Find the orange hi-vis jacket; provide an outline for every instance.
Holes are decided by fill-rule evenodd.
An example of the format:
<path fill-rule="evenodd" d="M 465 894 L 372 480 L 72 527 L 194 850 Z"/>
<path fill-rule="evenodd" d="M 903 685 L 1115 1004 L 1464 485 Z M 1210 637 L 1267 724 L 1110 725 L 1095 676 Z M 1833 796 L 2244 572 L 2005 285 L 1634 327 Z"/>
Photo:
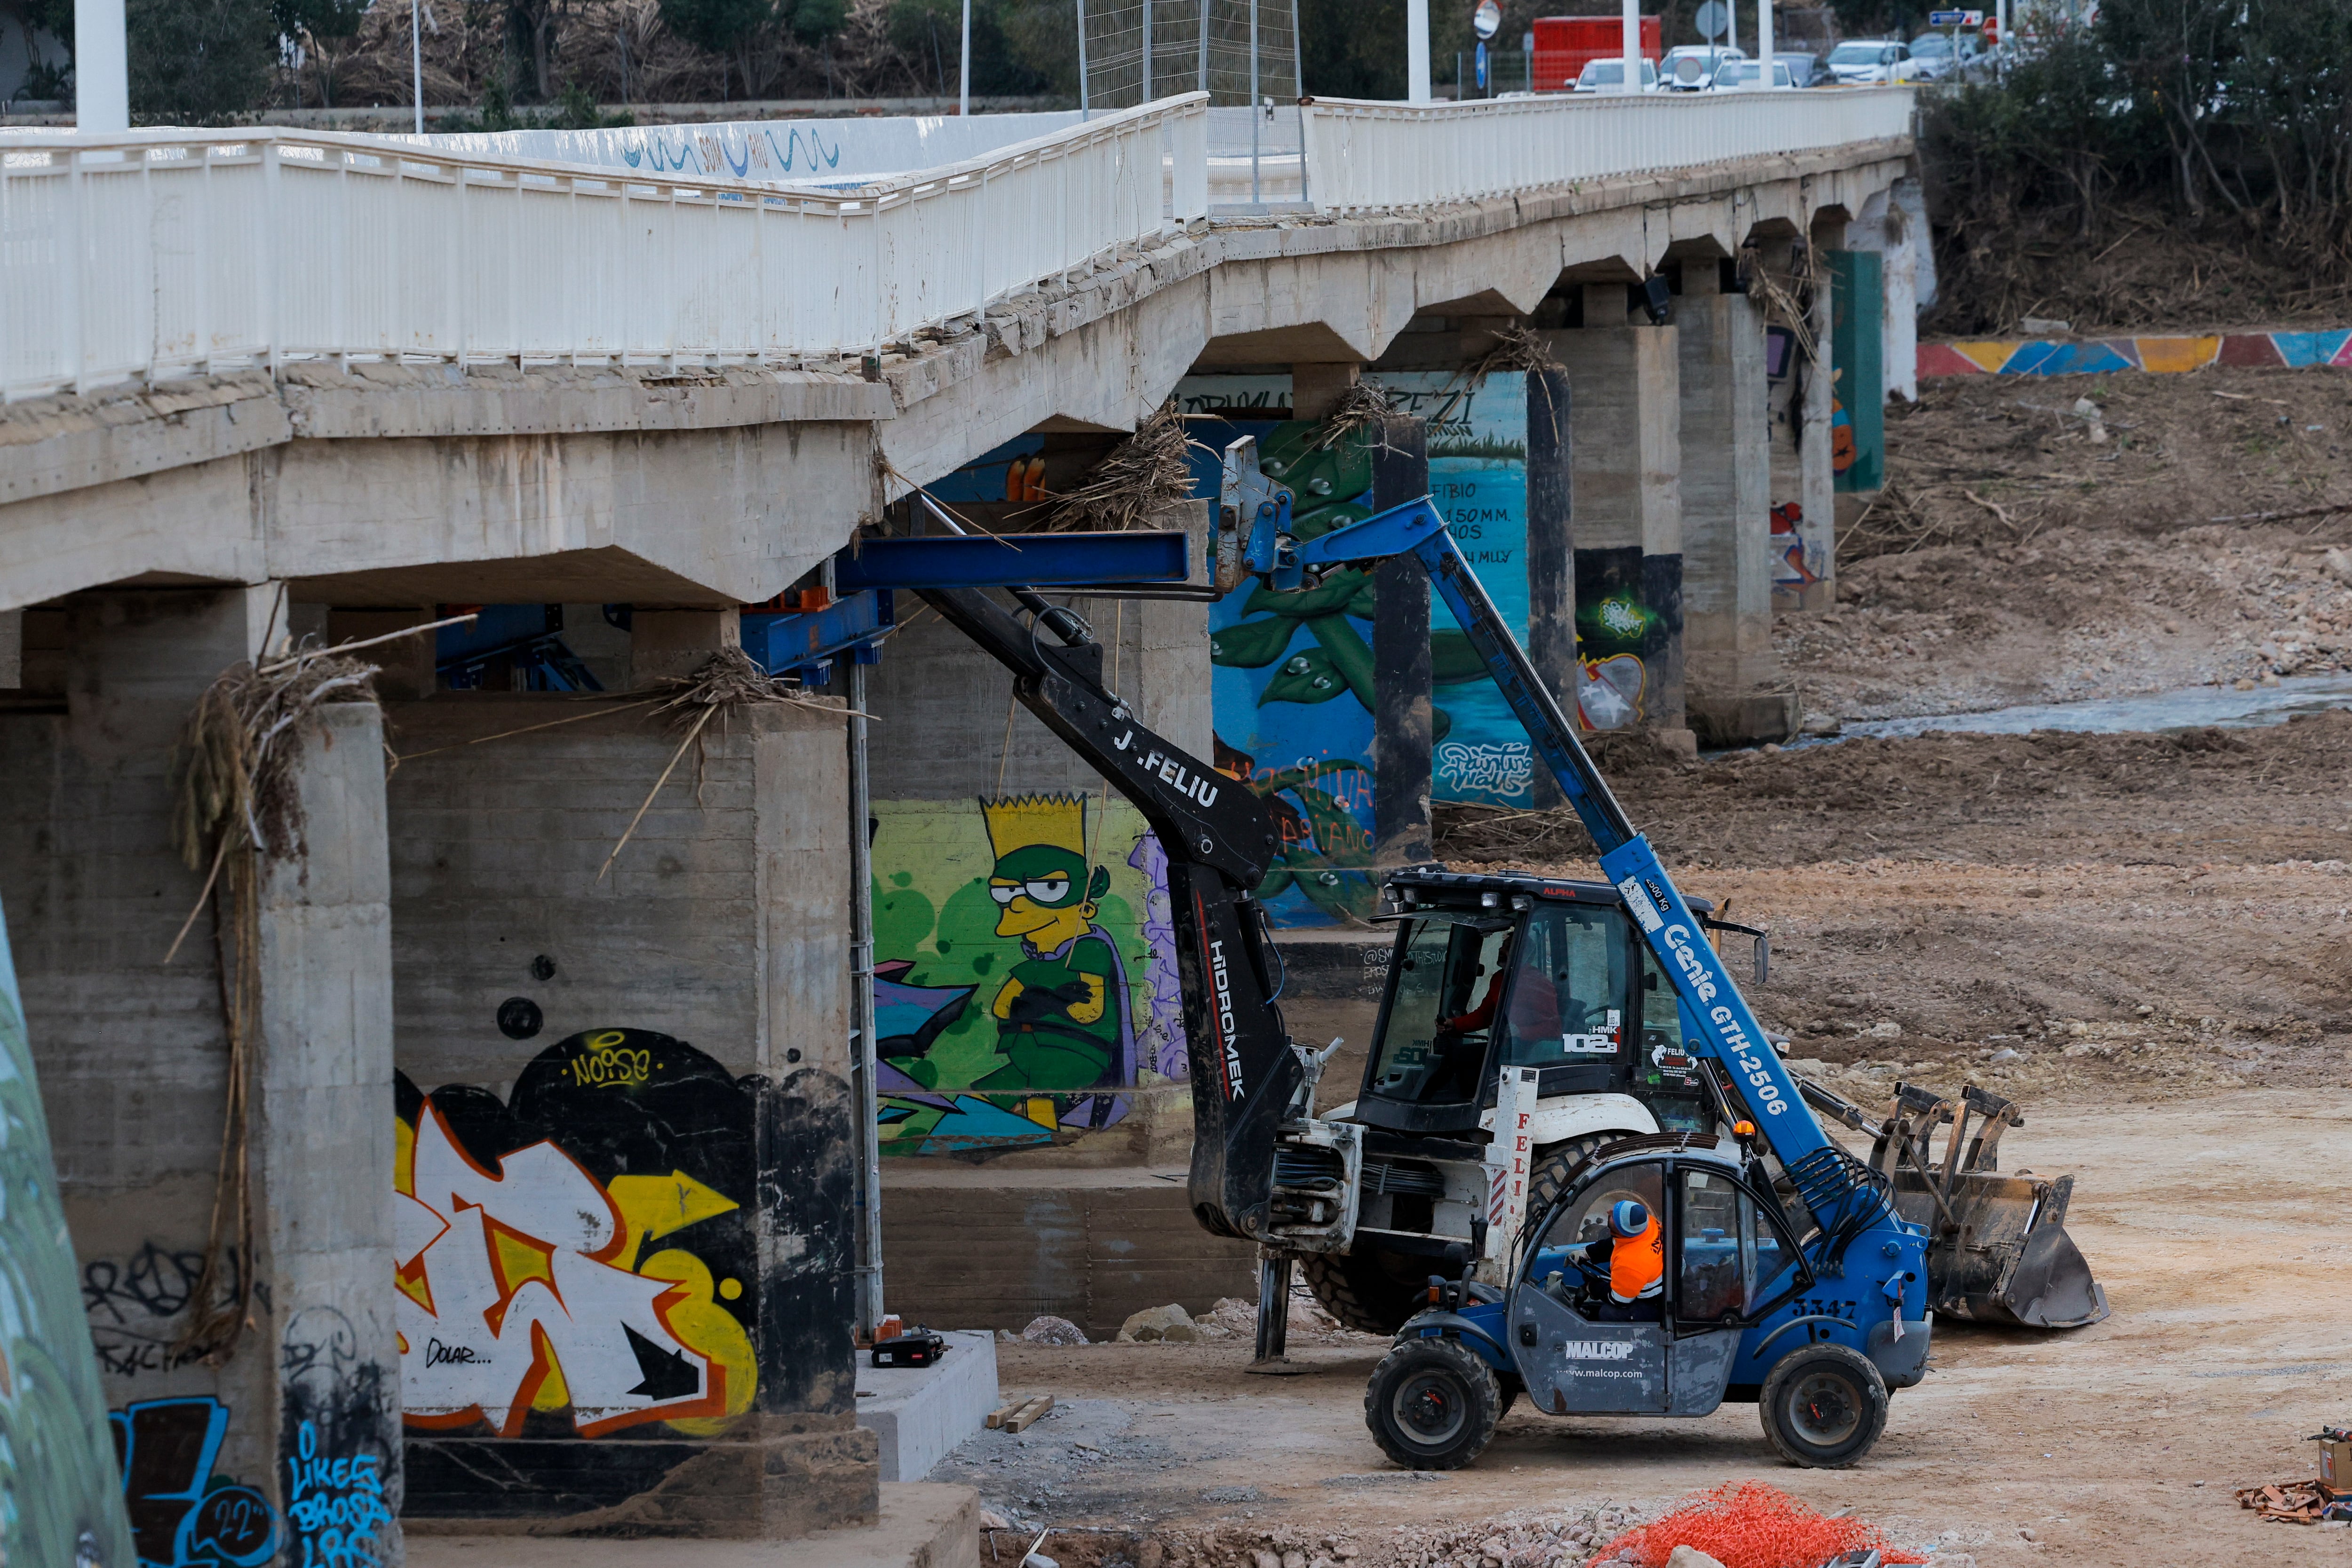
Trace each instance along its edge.
<path fill-rule="evenodd" d="M 1661 1295 L 1664 1267 L 1662 1226 L 1654 1212 L 1643 1233 L 1640 1237 L 1613 1238 L 1611 1258 L 1610 1281 L 1612 1300 L 1622 1306 L 1641 1299 L 1654 1299 Z"/>

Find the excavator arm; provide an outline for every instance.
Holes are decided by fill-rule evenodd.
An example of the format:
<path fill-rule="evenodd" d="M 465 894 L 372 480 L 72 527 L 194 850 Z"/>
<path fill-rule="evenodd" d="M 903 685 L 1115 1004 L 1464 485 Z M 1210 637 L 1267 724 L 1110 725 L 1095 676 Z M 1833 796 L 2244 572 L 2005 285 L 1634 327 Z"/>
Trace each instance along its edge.
<path fill-rule="evenodd" d="M 1265 912 L 1251 892 L 1263 879 L 1277 846 L 1272 816 L 1258 795 L 1143 727 L 1102 679 L 1102 649 L 1080 617 L 1025 589 L 1011 590 L 1030 618 L 1027 625 L 980 589 L 924 589 L 920 595 L 941 616 L 1013 672 L 1016 699 L 1140 812 L 1165 850 L 1196 1116 L 1188 1195 L 1198 1221 L 1212 1233 L 1262 1241 L 1267 1235 L 1277 1127 L 1290 1114 L 1307 1071 L 1285 1030 L 1277 1003 L 1278 983 Z"/>

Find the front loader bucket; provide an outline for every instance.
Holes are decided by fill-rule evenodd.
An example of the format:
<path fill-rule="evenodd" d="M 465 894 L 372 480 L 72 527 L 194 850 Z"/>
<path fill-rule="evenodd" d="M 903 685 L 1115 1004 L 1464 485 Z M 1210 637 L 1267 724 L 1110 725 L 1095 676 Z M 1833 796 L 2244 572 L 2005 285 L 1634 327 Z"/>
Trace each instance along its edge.
<path fill-rule="evenodd" d="M 1927 1257 L 1932 1309 L 1940 1313 L 1974 1321 L 2055 1329 L 2083 1327 L 2110 1315 L 2104 1290 L 2093 1278 L 2088 1263 L 2063 1226 L 2073 1184 L 2072 1175 L 2051 1180 L 1985 1171 L 1956 1172 L 1940 1206 L 1922 1173 L 1905 1163 L 1895 1179 L 1896 1208 L 1905 1219 L 1927 1227 L 1931 1238 Z"/>
<path fill-rule="evenodd" d="M 2017 1106 L 1970 1085 L 1957 1104 L 1916 1086 L 1898 1083 L 1889 1116 L 1878 1121 L 1820 1085 L 1800 1079 L 1800 1089 L 1813 1107 L 1875 1139 L 1870 1163 L 1890 1177 L 1899 1215 L 1928 1231 L 1929 1307 L 1939 1312 L 1969 1321 L 2053 1329 L 2081 1327 L 2107 1318 L 2110 1308 L 2084 1256 L 2063 1228 L 2074 1179 L 2004 1173 L 1997 1169 L 1999 1140 L 2008 1127 L 2023 1123 Z M 1939 1159 L 1930 1143 L 1936 1129 L 1948 1127 Z"/>

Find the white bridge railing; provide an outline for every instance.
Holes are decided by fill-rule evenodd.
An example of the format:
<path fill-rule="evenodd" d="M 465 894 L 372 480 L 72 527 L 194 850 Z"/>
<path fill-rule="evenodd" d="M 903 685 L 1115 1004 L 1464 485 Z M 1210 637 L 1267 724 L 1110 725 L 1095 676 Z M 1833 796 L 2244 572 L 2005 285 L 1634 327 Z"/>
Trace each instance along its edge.
<path fill-rule="evenodd" d="M 280 132 L 159 131 L 84 138 L 69 132 L 0 136 L 0 394 L 9 399 L 170 374 L 323 357 L 727 363 L 862 351 L 981 309 L 988 302 L 1206 214 L 1205 97 L 1195 94 L 1106 116 L 960 163 L 842 189 L 689 177 L 469 153 L 381 138 Z"/>
<path fill-rule="evenodd" d="M 866 352 L 1208 216 L 1213 166 L 1205 96 L 1192 93 L 1097 118 L 937 169 L 824 186 L 541 160 L 441 141 L 284 132 L 162 131 L 89 136 L 51 131 L 0 133 L 0 397 L 16 398 L 184 374 L 318 358 L 660 363 L 759 363 Z M 1321 211 L 1411 208 L 1622 174 L 1878 141 L 1910 130 L 1912 92 L 1895 89 L 1545 99 L 1421 107 L 1326 100 L 1303 109 L 1307 200 Z M 1297 153 L 1286 184 L 1265 197 L 1296 200 Z"/>
<path fill-rule="evenodd" d="M 1320 211 L 1345 212 L 1463 201 L 1640 173 L 1690 167 L 1763 155 L 1799 153 L 1907 135 L 1912 128 L 1915 89 L 1901 88 L 1551 96 L 1424 106 L 1319 99 L 1305 110 L 1308 197 Z"/>

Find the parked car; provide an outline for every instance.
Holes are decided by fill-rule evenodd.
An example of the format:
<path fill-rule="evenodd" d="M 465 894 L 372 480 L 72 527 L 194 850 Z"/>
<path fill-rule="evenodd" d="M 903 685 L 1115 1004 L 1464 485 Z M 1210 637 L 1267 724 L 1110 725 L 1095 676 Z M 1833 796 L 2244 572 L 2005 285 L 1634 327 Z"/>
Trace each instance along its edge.
<path fill-rule="evenodd" d="M 1832 78 L 1839 85 L 1878 85 L 1916 80 L 1920 71 L 1906 45 L 1895 40 L 1849 40 L 1836 45 L 1826 61 Z"/>
<path fill-rule="evenodd" d="M 1786 65 L 1795 86 L 1799 88 L 1810 88 L 1820 84 L 1829 79 L 1819 56 L 1809 52 L 1790 51 L 1775 51 L 1774 59 Z"/>
<path fill-rule="evenodd" d="M 1724 63 L 1708 84 L 1708 90 L 1721 90 L 1751 87 L 1759 80 L 1764 62 L 1750 60 L 1730 60 Z M 1776 58 L 1771 64 L 1773 75 L 1771 84 L 1774 88 L 1788 88 L 1796 85 L 1788 63 Z"/>
<path fill-rule="evenodd" d="M 1624 80 L 1623 61 L 1620 59 L 1595 59 L 1587 62 L 1581 73 L 1573 84 L 1571 90 L 1582 92 L 1620 90 Z M 1659 76 L 1657 63 L 1644 58 L 1642 70 L 1642 91 L 1654 91 L 1658 89 Z"/>
<path fill-rule="evenodd" d="M 1911 40 L 1908 50 L 1919 68 L 1918 78 L 1924 80 L 1947 80 L 1974 76 L 1979 72 L 1984 53 L 1980 37 L 1972 33 L 1960 33 L 1957 37 L 1931 31 Z"/>
<path fill-rule="evenodd" d="M 1660 70 L 1664 89 L 1674 91 L 1696 91 L 1706 89 L 1716 72 L 1726 60 L 1747 58 L 1743 50 L 1717 46 L 1682 46 L 1668 51 Z"/>

